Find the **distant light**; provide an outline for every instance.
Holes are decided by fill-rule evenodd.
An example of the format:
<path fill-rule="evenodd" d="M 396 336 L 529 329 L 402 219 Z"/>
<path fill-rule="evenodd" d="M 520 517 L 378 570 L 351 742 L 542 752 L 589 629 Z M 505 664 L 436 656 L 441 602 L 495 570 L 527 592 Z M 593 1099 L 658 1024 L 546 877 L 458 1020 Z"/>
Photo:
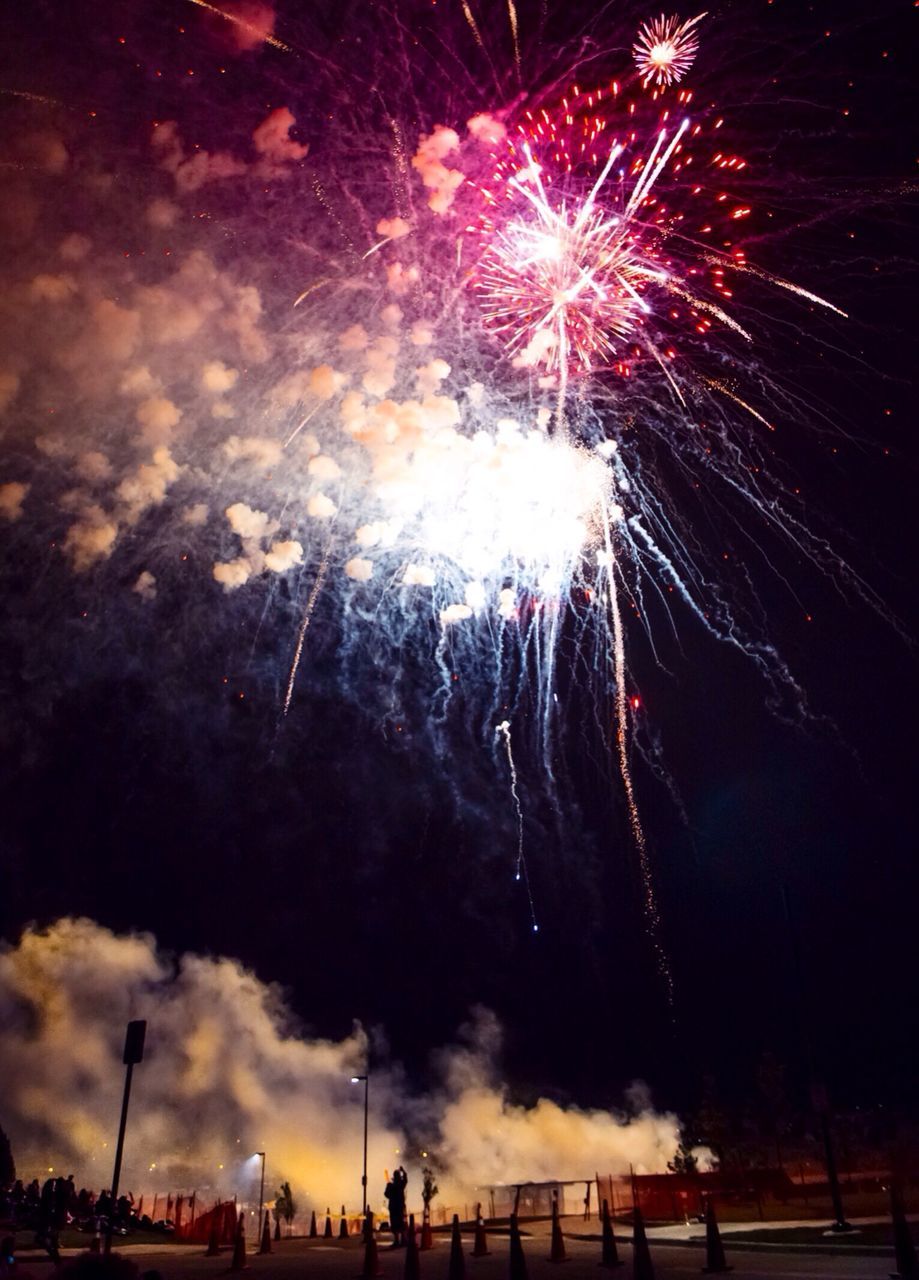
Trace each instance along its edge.
<path fill-rule="evenodd" d="M 352 1076 L 351 1079 L 351 1083 L 359 1083 L 360 1081 L 360 1077 L 356 1076 Z"/>

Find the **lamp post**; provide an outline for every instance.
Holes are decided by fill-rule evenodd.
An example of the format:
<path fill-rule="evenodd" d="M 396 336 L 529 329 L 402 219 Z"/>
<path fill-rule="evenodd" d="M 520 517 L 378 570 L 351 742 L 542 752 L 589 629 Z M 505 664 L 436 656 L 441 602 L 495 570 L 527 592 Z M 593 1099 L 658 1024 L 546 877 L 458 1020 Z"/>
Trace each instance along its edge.
<path fill-rule="evenodd" d="M 260 1192 L 257 1231 L 260 1234 L 262 1230 L 262 1211 L 264 1203 L 265 1163 L 265 1151 L 254 1153 L 261 1158 L 261 1169 Z"/>
<path fill-rule="evenodd" d="M 369 1074 L 351 1076 L 351 1084 L 363 1082 L 365 1086 L 364 1109 L 363 1156 L 362 1197 L 362 1213 L 366 1218 L 367 1206 L 367 1170 L 368 1136 L 369 1088 Z"/>
<path fill-rule="evenodd" d="M 127 1024 L 123 1055 L 126 1071 L 111 1190 L 110 1194 L 112 1203 L 105 1234 L 104 1253 L 109 1256 L 111 1249 L 113 1223 L 117 1207 L 126 1126 L 134 1065 L 142 1062 L 143 1058 L 147 1020 L 134 1020 Z"/>

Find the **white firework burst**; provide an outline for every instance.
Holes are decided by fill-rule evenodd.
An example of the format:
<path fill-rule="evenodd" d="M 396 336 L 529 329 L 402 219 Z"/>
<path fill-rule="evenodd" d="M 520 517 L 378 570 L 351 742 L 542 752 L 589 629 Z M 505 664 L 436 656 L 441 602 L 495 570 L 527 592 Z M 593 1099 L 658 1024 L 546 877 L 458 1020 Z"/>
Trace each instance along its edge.
<path fill-rule="evenodd" d="M 690 68 L 698 50 L 698 35 L 694 28 L 707 14 L 703 12 L 690 19 L 681 22 L 678 15 L 662 15 L 643 24 L 633 46 L 633 55 L 639 72 L 646 86 L 652 84 L 664 86 L 679 82 Z"/>

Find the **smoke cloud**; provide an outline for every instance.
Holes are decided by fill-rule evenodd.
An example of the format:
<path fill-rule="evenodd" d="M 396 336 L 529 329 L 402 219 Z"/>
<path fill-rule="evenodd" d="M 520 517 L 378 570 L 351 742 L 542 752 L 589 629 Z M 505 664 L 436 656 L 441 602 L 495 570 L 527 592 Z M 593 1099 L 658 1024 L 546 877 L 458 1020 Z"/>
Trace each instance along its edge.
<path fill-rule="evenodd" d="M 0 956 L 0 1016 L 6 1031 L 0 1047 L 0 1069 L 5 1083 L 3 1113 L 21 1176 L 30 1177 L 49 1169 L 75 1173 L 78 1183 L 108 1185 L 123 1076 L 121 1054 L 125 1022 L 135 1017 L 148 1019 L 146 1056 L 136 1075 L 122 1184 L 138 1193 L 154 1189 L 251 1196 L 256 1170 L 247 1162 L 255 1150 L 267 1151 L 269 1185 L 289 1178 L 305 1206 L 357 1202 L 362 1141 L 363 1093 L 349 1078 L 366 1070 L 369 1036 L 359 1025 L 342 1041 L 306 1037 L 276 984 L 265 984 L 232 959 L 186 954 L 174 959 L 160 952 L 150 934 L 118 935 L 88 919 L 61 919 L 46 929 L 31 927 Z M 385 1170 L 406 1162 L 415 1196 L 420 1190 L 420 1150 L 436 1165 L 445 1203 L 484 1184 L 555 1178 L 590 1178 L 595 1171 L 662 1170 L 678 1144 L 676 1117 L 654 1113 L 644 1100 L 625 1114 L 564 1108 L 543 1098 L 531 1107 L 515 1106 L 495 1078 L 501 1031 L 492 1015 L 479 1010 L 454 1044 L 434 1057 L 435 1087 L 426 1098 L 408 1092 L 397 1065 L 371 1060 L 370 1202 L 380 1204 Z"/>

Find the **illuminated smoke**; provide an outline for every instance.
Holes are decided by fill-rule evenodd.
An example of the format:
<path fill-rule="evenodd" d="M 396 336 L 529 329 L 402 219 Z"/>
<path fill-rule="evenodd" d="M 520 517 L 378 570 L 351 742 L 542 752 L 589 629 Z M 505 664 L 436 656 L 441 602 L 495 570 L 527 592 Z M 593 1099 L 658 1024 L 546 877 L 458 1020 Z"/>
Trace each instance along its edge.
<path fill-rule="evenodd" d="M 63 919 L 43 932 L 33 928 L 0 955 L 0 1012 L 4 1027 L 0 1056 L 4 1085 L 4 1125 L 11 1137 L 20 1175 L 28 1179 L 52 1166 L 95 1188 L 108 1184 L 122 1080 L 121 1053 L 125 1022 L 136 1017 L 148 1019 L 146 1058 L 135 1075 L 122 1185 L 140 1191 L 198 1189 L 201 1198 L 237 1192 L 251 1200 L 256 1178 L 246 1162 L 254 1150 L 268 1152 L 269 1185 L 290 1178 L 305 1207 L 345 1202 L 353 1209 L 358 1199 L 364 1100 L 349 1078 L 365 1069 L 368 1040 L 359 1026 L 343 1041 L 304 1038 L 279 989 L 264 984 L 234 961 L 186 954 L 173 963 L 159 953 L 150 935 L 119 936 L 86 919 Z M 542 1099 L 531 1109 L 513 1105 L 493 1076 L 501 1032 L 492 1016 L 479 1010 L 454 1047 L 442 1051 L 436 1064 L 440 1082 L 430 1097 L 406 1095 L 397 1069 L 373 1060 L 369 1157 L 371 1203 L 381 1208 L 384 1170 L 403 1160 L 407 1127 L 431 1149 L 445 1197 L 466 1194 L 480 1182 L 549 1177 L 591 1178 L 595 1168 L 614 1173 L 662 1170 L 678 1145 L 675 1117 L 654 1113 L 646 1100 L 622 1115 L 566 1108 Z M 420 1197 L 420 1171 L 409 1162 L 413 1204 Z"/>

